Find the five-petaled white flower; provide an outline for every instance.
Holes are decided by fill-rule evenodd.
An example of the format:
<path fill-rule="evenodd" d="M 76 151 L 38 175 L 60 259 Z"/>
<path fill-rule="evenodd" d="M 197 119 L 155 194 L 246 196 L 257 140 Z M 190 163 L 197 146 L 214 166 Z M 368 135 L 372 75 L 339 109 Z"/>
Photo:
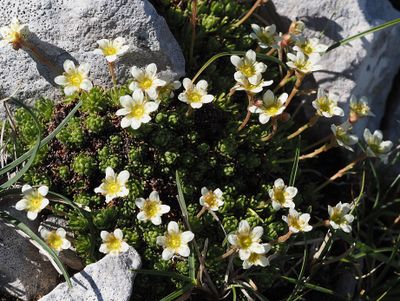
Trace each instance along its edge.
<path fill-rule="evenodd" d="M 288 216 L 282 216 L 282 218 L 288 225 L 289 226 L 289 230 L 294 233 L 303 232 L 308 232 L 312 230 L 312 226 L 308 224 L 308 223 L 310 219 L 310 214 L 306 213 L 301 214 L 294 209 L 290 207 Z"/>
<path fill-rule="evenodd" d="M 114 232 L 110 233 L 106 231 L 101 231 L 100 235 L 103 243 L 101 245 L 99 249 L 100 252 L 106 254 L 117 255 L 120 253 L 126 252 L 129 248 L 129 246 L 123 239 L 123 234 L 122 230 L 118 229 L 115 229 Z"/>
<path fill-rule="evenodd" d="M 23 24 L 20 24 L 19 20 L 17 18 L 13 18 L 10 25 L 9 26 L 5 26 L 0 28 L 0 46 L 4 46 L 8 44 L 20 43 L 23 35 L 23 31 L 27 29 L 27 25 Z"/>
<path fill-rule="evenodd" d="M 261 242 L 261 238 L 263 234 L 263 229 L 261 226 L 257 226 L 253 229 L 250 228 L 250 226 L 246 220 L 242 220 L 239 224 L 238 230 L 234 233 L 228 235 L 228 241 L 235 249 L 239 251 L 239 256 L 241 260 L 247 260 L 252 253 L 261 254 L 265 254 L 265 249 Z"/>
<path fill-rule="evenodd" d="M 133 96 L 125 95 L 120 97 L 120 103 L 123 108 L 119 109 L 116 113 L 117 116 L 124 116 L 121 121 L 121 127 L 126 128 L 130 126 L 134 129 L 138 129 L 142 123 L 148 123 L 151 119 L 150 114 L 158 109 L 158 103 L 154 101 L 148 101 L 141 90 L 135 90 L 132 95 Z"/>
<path fill-rule="evenodd" d="M 179 228 L 178 224 L 174 221 L 170 221 L 167 227 L 167 232 L 165 232 L 164 236 L 158 236 L 156 242 L 156 243 L 164 248 L 162 255 L 162 260 L 168 260 L 172 258 L 176 253 L 184 257 L 188 257 L 190 254 L 190 249 L 188 243 L 193 240 L 194 234 L 190 231 L 186 231 L 182 232 Z"/>
<path fill-rule="evenodd" d="M 178 97 L 179 100 L 188 104 L 195 109 L 201 108 L 203 104 L 212 102 L 214 100 L 214 96 L 210 94 L 207 94 L 208 83 L 204 80 L 200 80 L 197 84 L 193 84 L 189 78 L 185 78 L 182 82 L 185 89 L 185 91 L 179 94 Z"/>
<path fill-rule="evenodd" d="M 256 74 L 258 75 L 251 77 L 253 78 L 248 78 L 242 74 L 240 73 L 236 73 L 235 72 L 234 77 L 237 83 L 236 84 L 233 88 L 235 90 L 239 90 L 237 91 L 243 90 L 254 94 L 258 93 L 262 91 L 264 87 L 272 85 L 273 81 L 272 80 L 268 81 L 264 81 L 261 74 Z"/>
<path fill-rule="evenodd" d="M 308 57 L 304 55 L 304 53 L 299 51 L 296 55 L 292 54 L 293 53 L 288 53 L 287 56 L 289 60 L 287 64 L 290 68 L 298 70 L 300 72 L 305 74 L 320 70 L 322 69 L 322 66 L 317 64 L 321 59 L 320 55 L 315 53 L 310 55 Z"/>
<path fill-rule="evenodd" d="M 275 181 L 273 187 L 273 188 L 268 190 L 269 195 L 272 201 L 272 206 L 274 210 L 278 210 L 281 208 L 294 208 L 295 206 L 295 202 L 294 204 L 293 199 L 296 195 L 298 191 L 296 187 L 289 186 L 285 185 L 284 181 L 280 178 L 276 180 Z"/>
<path fill-rule="evenodd" d="M 354 122 L 361 118 L 369 116 L 374 116 L 370 109 L 369 103 L 367 97 L 364 96 L 358 99 L 353 95 L 352 95 L 350 99 L 350 106 L 349 104 L 350 110 L 350 122 Z"/>
<path fill-rule="evenodd" d="M 393 147 L 393 143 L 391 141 L 387 140 L 388 141 L 383 141 L 383 135 L 381 131 L 379 130 L 375 130 L 373 134 L 372 134 L 370 130 L 366 128 L 364 131 L 364 138 L 368 146 L 367 151 L 366 149 L 367 156 L 372 157 L 377 157 L 379 158 L 386 164 L 388 160 L 389 153 L 392 147 Z"/>
<path fill-rule="evenodd" d="M 312 102 L 312 106 L 316 109 L 316 114 L 320 115 L 318 116 L 323 116 L 327 118 L 330 118 L 334 116 L 341 116 L 345 115 L 343 109 L 338 106 L 338 97 L 336 94 L 332 93 L 326 94 L 324 90 L 319 88 L 317 96 L 317 99 Z"/>
<path fill-rule="evenodd" d="M 66 232 L 63 228 L 59 228 L 55 230 L 50 231 L 44 228 L 40 231 L 41 236 L 49 247 L 53 249 L 54 251 L 59 252 L 63 250 L 68 249 L 72 246 L 71 245 L 70 241 L 65 238 L 66 234 Z"/>
<path fill-rule="evenodd" d="M 267 243 L 265 243 L 261 245 L 265 248 L 264 249 L 263 253 L 251 253 L 249 257 L 245 260 L 243 262 L 243 269 L 248 269 L 252 266 L 260 266 L 265 267 L 269 265 L 269 261 L 265 255 L 266 253 L 270 251 L 271 247 L 271 245 Z"/>
<path fill-rule="evenodd" d="M 311 56 L 312 54 L 325 52 L 328 48 L 328 46 L 323 44 L 320 44 L 320 42 L 318 38 L 306 38 L 302 36 L 297 38 L 296 42 L 296 46 L 293 47 L 293 50 L 304 53 L 307 56 Z"/>
<path fill-rule="evenodd" d="M 333 229 L 341 229 L 345 232 L 350 233 L 352 229 L 351 224 L 354 220 L 354 216 L 348 212 L 352 211 L 351 210 L 351 205 L 348 203 L 343 203 L 343 205 L 340 201 L 335 207 L 328 205 L 328 212 L 330 217 L 329 222 Z"/>
<path fill-rule="evenodd" d="M 250 34 L 251 38 L 252 38 L 258 41 L 258 45 L 262 48 L 265 49 L 269 47 L 274 48 L 279 48 L 279 43 L 281 39 L 277 33 L 275 24 L 270 25 L 263 28 L 256 24 L 251 24 L 252 29 L 253 33 Z"/>
<path fill-rule="evenodd" d="M 271 117 L 279 115 L 286 109 L 284 105 L 289 95 L 286 93 L 281 94 L 279 97 L 275 97 L 274 93 L 270 90 L 267 90 L 264 94 L 262 103 L 258 105 L 258 104 L 251 105 L 248 109 L 251 113 L 259 113 L 259 123 L 263 124 L 267 123 Z"/>
<path fill-rule="evenodd" d="M 158 100 L 166 100 L 174 97 L 174 90 L 176 90 L 180 88 L 182 84 L 181 83 L 180 81 L 165 80 L 166 84 L 158 89 Z"/>
<path fill-rule="evenodd" d="M 266 71 L 267 67 L 264 63 L 256 61 L 256 53 L 252 50 L 248 50 L 243 58 L 238 57 L 240 56 L 235 55 L 231 56 L 230 60 L 231 60 L 232 64 L 236 67 L 236 73 L 241 74 L 250 79 L 256 77 L 257 77 L 257 75 L 262 73 Z"/>
<path fill-rule="evenodd" d="M 129 48 L 129 46 L 128 45 L 124 45 L 126 41 L 125 38 L 121 37 L 117 37 L 116 39 L 112 40 L 106 39 L 102 39 L 96 42 L 99 46 L 99 48 L 94 50 L 94 53 L 97 54 L 104 55 L 107 61 L 111 63 L 112 62 L 116 61 L 118 57 L 119 57 L 126 53 Z"/>
<path fill-rule="evenodd" d="M 77 68 L 72 60 L 66 60 L 63 65 L 65 71 L 63 75 L 57 76 L 54 80 L 55 83 L 59 85 L 64 87 L 64 93 L 67 95 L 71 95 L 76 92 L 81 90 L 90 91 L 93 86 L 92 82 L 88 78 L 89 71 L 91 66 L 87 63 L 82 63 Z"/>
<path fill-rule="evenodd" d="M 221 207 L 224 203 L 222 198 L 223 192 L 218 188 L 213 191 L 209 190 L 205 187 L 204 186 L 201 190 L 202 195 L 199 200 L 201 206 L 203 206 L 208 209 L 214 211 L 218 211 L 219 207 Z"/>
<path fill-rule="evenodd" d="M 106 197 L 106 203 L 108 203 L 115 198 L 128 196 L 130 190 L 126 187 L 126 183 L 129 178 L 129 172 L 126 170 L 121 171 L 117 176 L 114 171 L 112 167 L 107 167 L 105 172 L 107 176 L 103 179 L 102 184 L 98 187 L 94 189 L 94 193 L 100 193 Z"/>
<path fill-rule="evenodd" d="M 41 186 L 37 189 L 32 188 L 30 185 L 26 184 L 22 186 L 22 192 L 24 196 L 21 200 L 17 202 L 15 206 L 17 210 L 23 210 L 27 211 L 27 217 L 31 220 L 35 220 L 39 212 L 45 208 L 49 204 L 49 200 L 45 197 L 47 194 L 49 189 L 46 185 Z"/>
<path fill-rule="evenodd" d="M 161 218 L 162 215 L 170 211 L 170 206 L 162 204 L 159 195 L 157 191 L 152 191 L 150 194 L 148 199 L 141 198 L 137 198 L 135 202 L 136 206 L 140 209 L 140 211 L 137 216 L 138 220 L 146 222 L 150 220 L 154 225 L 160 225 L 162 221 Z"/>
<path fill-rule="evenodd" d="M 143 68 L 139 68 L 135 66 L 131 68 L 131 73 L 134 79 L 132 83 L 128 86 L 131 91 L 139 90 L 138 89 L 146 93 L 151 99 L 156 100 L 158 97 L 157 89 L 165 85 L 167 83 L 159 78 L 158 77 L 157 72 L 157 68 L 156 64 L 152 63 Z"/>
<path fill-rule="evenodd" d="M 358 137 L 349 133 L 349 132 L 352 128 L 351 124 L 348 122 L 346 122 L 342 124 L 337 126 L 333 124 L 331 125 L 331 129 L 335 137 L 337 144 L 351 151 L 353 151 L 352 145 L 356 144 L 358 141 Z"/>

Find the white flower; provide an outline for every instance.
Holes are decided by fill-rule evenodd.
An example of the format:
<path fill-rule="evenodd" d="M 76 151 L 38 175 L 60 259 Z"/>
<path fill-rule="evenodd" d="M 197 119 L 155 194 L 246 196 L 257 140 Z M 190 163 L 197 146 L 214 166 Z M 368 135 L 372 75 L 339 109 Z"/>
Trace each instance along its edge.
<path fill-rule="evenodd" d="M 167 260 L 172 259 L 173 255 L 178 254 L 184 257 L 188 257 L 190 254 L 190 249 L 188 243 L 193 240 L 194 234 L 190 231 L 183 231 L 185 232 L 180 231 L 179 227 L 177 223 L 173 221 L 168 223 L 167 232 L 162 236 L 158 236 L 156 242 L 156 243 L 164 248 L 162 255 L 162 260 Z"/>
<path fill-rule="evenodd" d="M 27 25 L 23 24 L 20 24 L 19 20 L 17 18 L 13 18 L 10 25 L 9 26 L 5 26 L 0 28 L 0 36 L 1 40 L 0 42 L 0 46 L 4 46 L 7 44 L 19 43 L 23 34 L 23 31 L 27 29 Z"/>
<path fill-rule="evenodd" d="M 266 253 L 270 251 L 271 247 L 271 245 L 267 243 L 261 245 L 265 248 L 264 249 L 263 253 L 257 254 L 259 253 L 251 253 L 249 257 L 245 260 L 243 262 L 243 269 L 248 269 L 252 266 L 260 266 L 265 267 L 269 265 L 269 261 L 265 255 Z"/>
<path fill-rule="evenodd" d="M 310 38 L 299 37 L 296 41 L 296 46 L 293 47 L 293 50 L 304 53 L 307 56 L 311 56 L 312 54 L 325 52 L 328 48 L 328 46 L 320 43 L 318 38 Z"/>
<path fill-rule="evenodd" d="M 133 96 L 125 95 L 120 97 L 120 102 L 123 108 L 118 110 L 116 113 L 117 116 L 124 116 L 121 121 L 121 127 L 126 128 L 130 126 L 134 129 L 138 129 L 142 123 L 148 123 L 151 119 L 150 114 L 158 109 L 158 103 L 153 101 L 147 101 L 144 96 L 143 92 L 140 90 L 135 90 L 132 95 Z"/>
<path fill-rule="evenodd" d="M 128 188 L 126 188 L 126 183 L 129 178 L 129 172 L 126 170 L 121 171 L 117 176 L 111 167 L 107 167 L 105 173 L 106 171 L 106 176 L 103 180 L 101 185 L 93 190 L 96 193 L 100 193 L 106 197 L 106 203 L 108 203 L 115 198 L 128 196 L 129 192 Z"/>
<path fill-rule="evenodd" d="M 280 178 L 276 180 L 275 181 L 273 187 L 273 188 L 268 190 L 269 195 L 272 201 L 272 205 L 274 209 L 275 210 L 279 210 L 281 208 L 294 208 L 295 206 L 295 202 L 294 204 L 293 199 L 296 195 L 298 191 L 296 187 L 288 186 L 285 185 L 284 181 Z"/>
<path fill-rule="evenodd" d="M 354 220 L 354 216 L 348 212 L 352 211 L 351 210 L 351 207 L 349 203 L 343 203 L 343 204 L 340 202 L 334 207 L 328 205 L 328 211 L 330 218 L 329 222 L 333 229 L 341 229 L 345 232 L 350 233 L 352 229 L 351 224 Z"/>
<path fill-rule="evenodd" d="M 157 68 L 156 64 L 152 63 L 143 68 L 139 68 L 135 66 L 131 68 L 131 73 L 134 79 L 134 81 L 129 85 L 129 89 L 132 91 L 139 89 L 146 93 L 151 99 L 157 99 L 158 97 L 157 89 L 165 85 L 166 83 L 165 81 L 158 78 L 157 73 Z"/>
<path fill-rule="evenodd" d="M 307 213 L 301 214 L 294 209 L 290 207 L 288 216 L 282 216 L 282 219 L 288 224 L 289 228 L 290 231 L 294 233 L 303 232 L 308 232 L 312 230 L 312 226 L 308 224 L 308 223 L 310 219 L 310 214 Z"/>
<path fill-rule="evenodd" d="M 178 97 L 179 100 L 188 104 L 194 109 L 201 108 L 203 104 L 212 102 L 214 100 L 214 96 L 207 93 L 208 83 L 204 80 L 200 80 L 197 84 L 193 84 L 189 78 L 185 78 L 182 83 L 185 91 L 179 94 Z"/>
<path fill-rule="evenodd" d="M 348 122 L 346 122 L 342 124 L 337 126 L 333 124 L 331 125 L 331 129 L 336 139 L 337 144 L 353 152 L 353 148 L 350 146 L 356 144 L 358 141 L 358 137 L 349 133 L 349 132 L 352 128 L 351 124 Z"/>
<path fill-rule="evenodd" d="M 259 113 L 259 123 L 263 124 L 267 123 L 271 117 L 279 115 L 286 109 L 284 105 L 289 95 L 286 93 L 281 94 L 277 99 L 274 94 L 271 90 L 267 90 L 264 94 L 262 103 L 259 105 L 252 105 L 247 109 L 252 113 Z"/>
<path fill-rule="evenodd" d="M 129 48 L 129 46 L 128 45 L 124 45 L 126 41 L 123 37 L 117 37 L 116 39 L 112 40 L 106 39 L 102 39 L 96 42 L 99 46 L 99 48 L 94 50 L 94 53 L 97 54 L 104 55 L 107 61 L 111 63 L 112 62 L 116 61 L 118 57 L 119 57 L 126 53 Z"/>
<path fill-rule="evenodd" d="M 261 74 L 256 74 L 258 75 L 251 77 L 253 78 L 248 78 L 242 74 L 236 73 L 234 75 L 235 79 L 237 82 L 233 89 L 238 90 L 243 90 L 252 93 L 258 93 L 262 91 L 264 87 L 272 85 L 273 81 L 272 80 L 268 81 L 264 81 Z"/>
<path fill-rule="evenodd" d="M 72 246 L 71 245 L 70 241 L 65 238 L 66 234 L 66 232 L 63 228 L 59 228 L 56 230 L 50 231 L 44 228 L 40 231 L 41 236 L 49 247 L 53 249 L 54 251 L 59 252 L 63 250 L 68 249 Z"/>
<path fill-rule="evenodd" d="M 64 86 L 64 93 L 67 95 L 72 95 L 74 92 L 82 90 L 89 91 L 91 90 L 93 86 L 92 82 L 88 78 L 88 74 L 90 69 L 90 65 L 88 63 L 84 63 L 76 67 L 73 61 L 67 60 L 63 63 L 64 71 L 63 75 L 57 76 L 54 80 L 55 83 L 59 85 Z"/>
<path fill-rule="evenodd" d="M 165 80 L 166 84 L 158 89 L 158 99 L 161 100 L 166 100 L 174 97 L 174 90 L 176 90 L 180 88 L 181 86 L 181 82 L 179 81 L 169 81 Z"/>
<path fill-rule="evenodd" d="M 264 246 L 260 243 L 263 233 L 263 229 L 261 226 L 257 226 L 252 230 L 246 220 L 242 220 L 239 224 L 238 230 L 233 234 L 228 234 L 228 241 L 235 249 L 239 250 L 239 256 L 241 260 L 247 260 L 252 253 L 260 254 L 264 254 L 265 250 Z"/>
<path fill-rule="evenodd" d="M 125 252 L 129 249 L 129 245 L 124 241 L 123 240 L 123 234 L 122 230 L 118 229 L 115 229 L 113 233 L 110 233 L 106 231 L 101 231 L 100 235 L 103 243 L 101 245 L 99 249 L 100 252 L 106 254 L 117 255 L 120 253 Z"/>
<path fill-rule="evenodd" d="M 369 116 L 373 116 L 375 115 L 371 112 L 367 97 L 364 96 L 359 99 L 357 99 L 353 94 L 350 99 L 350 117 L 355 121 L 361 118 Z"/>
<path fill-rule="evenodd" d="M 219 209 L 224 203 L 222 199 L 222 195 L 223 195 L 222 191 L 218 188 L 213 191 L 209 191 L 206 187 L 204 187 L 200 190 L 202 195 L 199 200 L 201 206 L 203 206 L 213 211 L 218 211 Z"/>
<path fill-rule="evenodd" d="M 330 118 L 336 115 L 337 116 L 343 116 L 344 114 L 344 110 L 339 107 L 338 106 L 338 97 L 337 95 L 333 93 L 329 93 L 329 95 L 327 95 L 323 89 L 318 89 L 317 99 L 312 102 L 312 106 L 316 109 L 318 115 L 323 116 L 327 118 Z"/>
<path fill-rule="evenodd" d="M 236 67 L 237 72 L 235 72 L 239 75 L 241 74 L 250 79 L 256 77 L 257 75 L 262 73 L 266 71 L 267 67 L 264 63 L 256 61 L 256 53 L 252 50 L 248 50 L 243 58 L 238 57 L 240 56 L 235 55 L 231 56 L 230 60 L 231 60 L 232 64 Z"/>
<path fill-rule="evenodd" d="M 17 210 L 23 210 L 27 211 L 27 217 L 31 220 L 35 220 L 39 212 L 45 208 L 49 204 L 49 200 L 45 197 L 47 194 L 49 189 L 46 185 L 41 186 L 37 189 L 32 188 L 30 185 L 25 184 L 22 188 L 22 192 L 24 196 L 21 200 L 17 202 L 15 206 Z"/>
<path fill-rule="evenodd" d="M 265 49 L 269 47 L 274 48 L 279 48 L 279 43 L 281 39 L 278 35 L 276 31 L 276 27 L 275 24 L 270 25 L 263 28 L 256 24 L 251 24 L 252 30 L 254 31 L 250 35 L 252 39 L 258 40 L 258 43 L 261 48 Z"/>
<path fill-rule="evenodd" d="M 297 52 L 297 54 L 295 55 L 291 53 L 288 53 L 287 56 L 290 61 L 287 62 L 287 64 L 290 68 L 295 69 L 305 74 L 320 70 L 322 69 L 322 66 L 321 66 L 317 64 L 320 60 L 321 58 L 319 54 L 312 54 L 308 57 L 307 57 L 301 52 Z"/>
<path fill-rule="evenodd" d="M 155 225 L 160 225 L 162 221 L 161 218 L 162 215 L 170 211 L 170 206 L 166 205 L 163 205 L 160 199 L 157 191 L 152 191 L 150 194 L 148 199 L 141 198 L 137 198 L 135 202 L 136 206 L 140 209 L 140 211 L 137 216 L 138 220 L 143 221 L 151 221 Z"/>
<path fill-rule="evenodd" d="M 368 145 L 367 151 L 366 151 L 368 156 L 371 157 L 377 157 L 379 158 L 386 164 L 388 160 L 389 153 L 392 147 L 393 147 L 393 143 L 390 141 L 383 141 L 383 135 L 381 131 L 376 129 L 372 135 L 370 131 L 367 127 L 364 131 L 364 138 L 366 142 Z"/>

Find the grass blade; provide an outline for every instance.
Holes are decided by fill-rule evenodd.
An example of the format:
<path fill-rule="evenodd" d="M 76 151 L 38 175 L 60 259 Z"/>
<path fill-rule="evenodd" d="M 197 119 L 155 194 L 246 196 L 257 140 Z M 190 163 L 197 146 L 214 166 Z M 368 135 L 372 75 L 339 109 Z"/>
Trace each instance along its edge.
<path fill-rule="evenodd" d="M 326 52 L 328 52 L 340 46 L 347 44 L 352 41 L 363 37 L 368 34 L 393 26 L 399 23 L 400 23 L 400 18 L 396 18 L 398 19 L 393 20 L 369 29 L 367 30 L 337 42 L 332 45 L 328 48 Z"/>
<path fill-rule="evenodd" d="M 189 284 L 185 286 L 184 287 L 173 292 L 167 296 L 161 299 L 160 301 L 171 301 L 175 300 L 180 296 L 187 292 L 193 288 L 193 285 L 191 284 Z"/>
<path fill-rule="evenodd" d="M 192 283 L 192 279 L 189 277 L 177 273 L 165 271 L 149 270 L 143 269 L 140 269 L 136 270 L 131 270 L 139 274 L 143 274 L 148 275 L 165 277 L 183 280 L 184 281 L 190 283 Z"/>
<path fill-rule="evenodd" d="M 188 229 L 190 229 L 190 227 L 188 217 L 188 213 L 186 204 L 183 193 L 182 186 L 179 175 L 178 171 L 176 171 L 176 181 L 178 192 L 178 201 L 182 214 L 184 220 Z"/>
<path fill-rule="evenodd" d="M 295 151 L 295 158 L 292 167 L 291 173 L 290 175 L 289 186 L 294 186 L 297 174 L 299 162 L 300 150 L 300 138 L 299 136 L 298 144 Z"/>
<path fill-rule="evenodd" d="M 72 286 L 70 278 L 64 266 L 55 252 L 38 236 L 26 225 L 10 215 L 5 212 L 0 211 L 0 218 L 4 220 L 4 221 L 13 225 L 22 231 L 38 244 L 39 244 L 41 248 L 49 254 L 54 262 L 60 270 L 62 273 L 69 287 L 71 287 Z"/>

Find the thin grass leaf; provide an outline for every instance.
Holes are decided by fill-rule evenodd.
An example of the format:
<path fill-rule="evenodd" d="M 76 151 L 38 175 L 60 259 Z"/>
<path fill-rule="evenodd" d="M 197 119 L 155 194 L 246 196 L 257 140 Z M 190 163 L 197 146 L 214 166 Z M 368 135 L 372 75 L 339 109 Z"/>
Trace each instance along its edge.
<path fill-rule="evenodd" d="M 219 53 L 210 58 L 199 70 L 196 74 L 192 79 L 193 83 L 202 73 L 205 69 L 215 61 L 220 58 L 225 56 L 238 55 L 245 55 L 246 51 L 228 51 L 230 52 L 225 52 Z M 272 62 L 276 63 L 280 65 L 285 69 L 287 69 L 287 68 L 284 63 L 280 60 L 274 57 L 259 53 L 256 53 L 257 57 L 261 59 L 268 60 Z"/>
<path fill-rule="evenodd" d="M 41 140 L 41 130 L 40 125 L 35 115 L 30 108 L 21 102 L 17 100 L 13 100 L 13 103 L 14 102 L 28 112 L 28 113 L 33 119 L 35 125 L 38 131 L 37 137 L 34 146 L 31 150 L 31 154 L 29 159 L 23 167 L 11 178 L 1 185 L 0 184 L 0 189 L 6 189 L 8 188 L 18 181 L 26 172 L 30 167 L 35 159 L 37 153 L 39 149 Z"/>
<path fill-rule="evenodd" d="M 192 278 L 191 278 L 187 276 L 172 272 L 164 271 L 150 270 L 142 269 L 139 269 L 135 270 L 131 270 L 139 274 L 151 275 L 154 276 L 166 277 L 170 278 L 179 279 L 189 283 L 192 283 Z"/>
<path fill-rule="evenodd" d="M 255 290 L 247 283 L 243 281 L 237 281 L 237 282 L 240 286 L 242 288 L 246 291 L 251 293 L 257 297 L 260 301 L 269 301 L 269 299 L 262 295 L 262 294 Z"/>
<path fill-rule="evenodd" d="M 70 119 L 74 116 L 76 112 L 82 104 L 82 101 L 79 101 L 77 104 L 65 118 L 56 128 L 53 132 L 52 132 L 46 137 L 40 141 L 40 145 L 39 148 L 43 147 L 44 146 L 56 136 Z M 18 166 L 20 164 L 28 159 L 31 155 L 33 151 L 32 149 L 31 149 L 12 162 L 0 169 L 0 175 L 2 175 Z"/>
<path fill-rule="evenodd" d="M 296 148 L 295 153 L 294 161 L 292 167 L 291 173 L 290 175 L 289 186 L 294 186 L 298 170 L 299 161 L 300 151 L 300 140 L 301 138 L 299 136 L 298 143 L 298 144 Z"/>
<path fill-rule="evenodd" d="M 189 256 L 188 260 L 189 278 L 191 278 L 195 285 L 196 283 L 196 273 L 195 262 L 194 255 L 193 253 Z"/>
<path fill-rule="evenodd" d="M 182 186 L 179 175 L 179 173 L 180 172 L 176 171 L 176 181 L 178 192 L 178 201 L 182 214 L 182 215 L 187 227 L 190 229 L 190 227 L 188 217 L 188 213 L 186 204 L 183 193 Z"/>
<path fill-rule="evenodd" d="M 315 284 L 307 283 L 302 283 L 303 286 L 309 289 L 320 292 L 325 294 L 330 295 L 337 297 L 339 297 L 335 292 L 329 289 L 319 286 Z M 296 284 L 297 285 L 299 281 L 296 279 L 289 277 L 285 276 L 281 276 L 281 279 L 288 281 L 290 283 Z"/>
<path fill-rule="evenodd" d="M 179 297 L 193 288 L 193 285 L 191 284 L 189 284 L 185 286 L 184 287 L 173 292 L 167 296 L 161 299 L 160 301 L 172 301 Z"/>
<path fill-rule="evenodd" d="M 0 218 L 4 220 L 4 221 L 13 225 L 17 228 L 24 232 L 27 235 L 34 241 L 45 251 L 49 254 L 52 259 L 62 273 L 69 287 L 71 287 L 72 286 L 70 278 L 67 271 L 57 255 L 48 245 L 27 226 L 22 222 L 8 214 L 8 213 L 0 211 Z"/>
<path fill-rule="evenodd" d="M 395 25 L 399 23 L 400 23 L 400 18 L 396 18 L 398 19 L 393 20 L 377 26 L 371 28 L 367 30 L 344 39 L 335 43 L 328 48 L 326 52 L 328 52 L 340 46 L 346 45 L 347 44 L 352 41 L 363 37 L 371 33 L 376 32 Z"/>

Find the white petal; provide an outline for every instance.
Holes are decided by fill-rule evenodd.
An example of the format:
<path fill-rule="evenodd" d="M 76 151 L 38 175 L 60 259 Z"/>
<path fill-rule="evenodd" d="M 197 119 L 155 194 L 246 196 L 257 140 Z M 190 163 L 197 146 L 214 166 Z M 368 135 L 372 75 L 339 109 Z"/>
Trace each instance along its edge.
<path fill-rule="evenodd" d="M 59 85 L 64 86 L 68 84 L 68 80 L 67 80 L 66 76 L 61 75 L 59 76 L 58 76 L 54 78 L 54 82 Z"/>
<path fill-rule="evenodd" d="M 135 130 L 139 128 L 140 128 L 142 122 L 139 120 L 135 119 L 131 119 L 131 128 Z"/>
<path fill-rule="evenodd" d="M 115 229 L 114 231 L 114 235 L 117 239 L 122 240 L 123 238 L 123 233 L 121 229 Z"/>
<path fill-rule="evenodd" d="M 250 257 L 251 253 L 249 250 L 240 249 L 239 252 L 239 258 L 242 260 L 246 260 Z"/>
<path fill-rule="evenodd" d="M 107 254 L 109 250 L 108 249 L 107 244 L 101 244 L 100 249 L 99 247 L 99 252 L 106 254 Z"/>
<path fill-rule="evenodd" d="M 259 115 L 259 121 L 261 124 L 265 124 L 270 120 L 270 116 L 269 116 L 266 114 L 263 113 Z"/>
<path fill-rule="evenodd" d="M 204 103 L 209 103 L 213 101 L 214 100 L 214 96 L 212 95 L 204 95 L 206 96 L 202 96 L 201 101 Z"/>
<path fill-rule="evenodd" d="M 24 194 L 32 191 L 33 189 L 31 185 L 25 184 L 22 186 L 21 192 Z"/>
<path fill-rule="evenodd" d="M 70 60 L 66 60 L 63 65 L 63 67 L 66 73 L 70 73 L 72 71 L 76 69 L 75 66 L 74 62 Z"/>
<path fill-rule="evenodd" d="M 190 231 L 186 231 L 181 234 L 181 239 L 183 243 L 187 243 L 193 240 L 194 236 L 194 234 Z"/>
<path fill-rule="evenodd" d="M 28 210 L 27 216 L 29 220 L 34 220 L 36 219 L 38 214 L 37 212 L 29 211 Z"/>
<path fill-rule="evenodd" d="M 160 216 L 156 216 L 156 217 L 151 218 L 151 222 L 155 225 L 160 225 L 162 221 Z"/>
<path fill-rule="evenodd" d="M 43 185 L 44 186 L 40 186 L 38 189 L 38 191 L 42 196 L 46 196 L 49 190 L 49 188 L 47 186 Z"/>
<path fill-rule="evenodd" d="M 153 76 L 157 73 L 157 67 L 155 63 L 152 63 L 148 65 L 145 70 L 147 71 L 145 72 Z"/>
<path fill-rule="evenodd" d="M 137 215 L 137 219 L 140 221 L 147 221 L 148 219 L 146 215 L 143 211 L 140 211 Z"/>
<path fill-rule="evenodd" d="M 236 67 L 238 67 L 239 66 L 241 62 L 241 58 L 239 56 L 235 55 L 234 55 L 230 57 L 231 63 Z"/>
<path fill-rule="evenodd" d="M 250 232 L 250 230 L 251 230 L 249 225 L 247 221 L 245 220 L 243 220 L 239 223 L 238 232 L 243 233 L 243 232 L 246 233 Z"/>
<path fill-rule="evenodd" d="M 73 94 L 80 89 L 75 86 L 71 86 L 69 85 L 65 87 L 64 86 L 64 91 L 65 95 L 69 96 Z"/>
<path fill-rule="evenodd" d="M 160 205 L 160 210 L 161 208 L 160 212 L 163 214 L 168 213 L 170 210 L 170 206 L 166 205 Z"/>
<path fill-rule="evenodd" d="M 165 236 L 158 236 L 156 239 L 156 243 L 157 245 L 164 246 L 165 244 Z"/>
<path fill-rule="evenodd" d="M 171 249 L 167 248 L 168 249 L 164 249 L 162 253 L 162 258 L 163 260 L 167 260 L 171 259 L 174 254 L 174 253 Z"/>
<path fill-rule="evenodd" d="M 149 113 L 153 112 L 157 110 L 159 105 L 155 102 L 151 101 L 150 102 L 146 102 L 144 106 L 145 111 L 148 113 Z"/>
<path fill-rule="evenodd" d="M 201 102 L 191 102 L 190 105 L 192 108 L 197 109 L 201 108 L 203 105 L 203 103 Z"/>
<path fill-rule="evenodd" d="M 190 254 L 190 248 L 186 245 L 181 246 L 178 250 L 178 254 L 184 257 L 188 257 Z"/>
<path fill-rule="evenodd" d="M 196 85 L 196 87 L 200 89 L 201 90 L 202 90 L 206 91 L 208 86 L 208 85 L 207 81 L 203 80 L 200 80 Z"/>
<path fill-rule="evenodd" d="M 16 203 L 15 208 L 20 211 L 26 209 L 28 204 L 28 201 L 26 199 L 22 199 Z"/>
<path fill-rule="evenodd" d="M 252 239 L 256 240 L 260 239 L 263 234 L 263 228 L 260 226 L 255 227 L 251 232 L 251 235 Z"/>
<path fill-rule="evenodd" d="M 65 238 L 66 234 L 66 231 L 62 228 L 58 228 L 56 231 L 56 233 L 62 237 L 63 238 Z"/>
<path fill-rule="evenodd" d="M 109 236 L 109 232 L 105 231 L 101 231 L 100 236 L 103 241 L 107 240 L 108 236 Z"/>
<path fill-rule="evenodd" d="M 120 172 L 117 177 L 118 181 L 123 183 L 127 182 L 127 181 L 129 178 L 129 172 L 126 170 L 124 170 Z"/>
<path fill-rule="evenodd" d="M 105 171 L 106 177 L 106 179 L 111 178 L 115 178 L 115 173 L 112 167 L 107 167 Z"/>
<path fill-rule="evenodd" d="M 236 244 L 237 246 L 237 235 L 231 234 L 229 234 L 227 240 L 228 238 L 228 241 L 230 244 L 235 246 Z"/>
<path fill-rule="evenodd" d="M 168 232 L 174 233 L 178 233 L 179 231 L 179 227 L 177 223 L 175 221 L 171 221 L 171 223 L 170 221 L 168 225 L 167 229 L 168 227 Z"/>
<path fill-rule="evenodd" d="M 132 122 L 132 118 L 124 117 L 121 121 L 121 126 L 122 128 L 126 128 L 130 126 L 131 126 Z"/>
<path fill-rule="evenodd" d="M 78 71 L 82 73 L 87 74 L 89 73 L 91 67 L 89 63 L 83 63 L 78 67 Z"/>

